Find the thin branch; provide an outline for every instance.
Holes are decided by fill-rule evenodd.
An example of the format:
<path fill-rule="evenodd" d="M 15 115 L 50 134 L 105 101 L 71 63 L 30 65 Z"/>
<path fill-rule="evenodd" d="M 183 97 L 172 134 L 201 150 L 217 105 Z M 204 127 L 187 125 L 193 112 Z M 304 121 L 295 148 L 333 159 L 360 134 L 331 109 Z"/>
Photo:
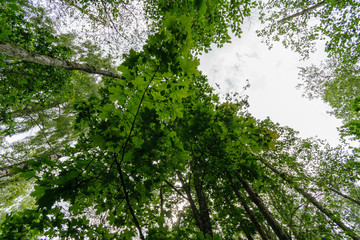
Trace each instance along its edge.
<path fill-rule="evenodd" d="M 69 4 L 69 5 L 74 7 L 82 13 L 88 16 L 91 20 L 99 22 L 106 27 L 108 26 L 107 22 L 94 15 L 87 10 L 82 8 L 73 2 L 74 1 L 69 0 L 65 0 L 63 1 Z"/>
<path fill-rule="evenodd" d="M 118 152 L 123 151 L 122 158 L 121 157 L 121 162 L 123 161 L 125 154 L 125 150 L 129 141 L 130 141 L 131 135 L 134 129 L 135 125 L 136 119 L 140 111 L 142 103 L 145 97 L 146 93 L 152 82 L 153 81 L 156 74 L 160 66 L 158 66 L 158 67 L 155 71 L 148 84 L 143 94 L 139 104 L 135 115 L 129 132 L 128 136 L 122 146 L 120 150 Z M 117 152 L 116 155 L 118 154 Z"/>
<path fill-rule="evenodd" d="M 188 198 L 181 193 L 175 186 L 166 180 L 165 181 L 166 185 L 167 184 L 181 196 L 185 199 L 188 200 Z"/>
<path fill-rule="evenodd" d="M 122 187 L 124 192 L 125 198 L 127 205 L 132 217 L 134 223 L 139 232 L 140 238 L 141 240 L 145 240 L 145 238 L 142 232 L 142 230 L 139 222 L 132 207 L 130 200 L 129 193 L 128 193 L 124 179 L 123 172 L 121 168 L 121 164 L 118 160 L 116 154 L 114 154 L 114 159 L 116 163 L 117 169 L 120 175 L 120 179 Z"/>

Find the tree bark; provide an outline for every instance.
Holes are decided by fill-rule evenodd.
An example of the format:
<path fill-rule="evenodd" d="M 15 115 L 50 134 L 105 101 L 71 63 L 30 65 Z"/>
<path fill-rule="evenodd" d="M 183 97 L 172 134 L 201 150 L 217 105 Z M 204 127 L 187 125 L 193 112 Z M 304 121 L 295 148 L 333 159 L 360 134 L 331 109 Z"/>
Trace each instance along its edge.
<path fill-rule="evenodd" d="M 241 216 L 238 212 L 236 208 L 229 200 L 225 195 L 224 198 L 224 199 L 227 205 L 229 205 L 230 210 L 231 208 L 232 213 L 238 217 L 239 217 L 240 221 L 239 222 L 240 227 L 245 234 L 248 240 L 254 240 L 252 236 L 246 227 L 241 220 Z M 253 224 L 255 225 L 254 222 Z"/>
<path fill-rule="evenodd" d="M 246 191 L 249 195 L 252 201 L 256 204 L 263 215 L 275 233 L 279 238 L 281 240 L 288 240 L 292 239 L 290 237 L 281 226 L 277 221 L 270 211 L 269 211 L 260 197 L 250 185 L 246 180 L 242 179 L 242 177 L 237 173 L 235 173 L 236 176 L 245 189 Z"/>
<path fill-rule="evenodd" d="M 315 199 L 312 195 L 301 188 L 284 173 L 283 173 L 279 171 L 273 167 L 266 161 L 262 158 L 260 158 L 260 161 L 273 172 L 280 176 L 280 177 L 302 195 L 309 201 L 318 209 L 330 219 L 339 227 L 349 236 L 353 239 L 356 240 L 360 240 L 360 237 L 356 234 L 340 220 L 335 217 L 333 213 L 329 210 L 325 208 L 322 204 Z"/>
<path fill-rule="evenodd" d="M 177 175 L 187 196 L 187 199 L 190 204 L 190 206 L 192 210 L 195 220 L 196 224 L 203 233 L 203 229 L 199 212 L 192 197 L 191 192 L 189 185 L 185 182 L 180 172 L 176 171 Z"/>
<path fill-rule="evenodd" d="M 359 207 L 360 205 L 360 201 L 353 198 L 345 194 L 344 194 L 338 190 L 330 186 L 326 186 L 328 189 L 334 192 L 340 196 L 342 196 L 342 197 L 347 199 L 352 202 L 358 205 Z"/>
<path fill-rule="evenodd" d="M 277 22 L 280 24 L 287 21 L 292 19 L 293 18 L 297 17 L 312 11 L 324 5 L 325 3 L 325 1 L 321 1 L 323 2 L 320 2 L 306 9 L 304 9 L 304 10 L 289 16 L 282 19 Z"/>
<path fill-rule="evenodd" d="M 2 178 L 11 176 L 18 173 L 19 172 L 11 171 L 11 169 L 15 167 L 22 169 L 26 167 L 31 167 L 31 165 L 29 165 L 29 160 L 25 160 L 27 161 L 20 161 L 11 165 L 0 167 L 0 179 Z M 63 155 L 58 153 L 54 153 L 47 156 L 51 159 L 50 160 L 58 159 L 62 157 L 63 157 Z"/>
<path fill-rule="evenodd" d="M 21 60 L 38 64 L 43 65 L 58 67 L 70 70 L 79 70 L 90 73 L 94 74 L 98 74 L 115 78 L 120 78 L 121 76 L 119 74 L 110 72 L 110 71 L 93 67 L 86 64 L 83 64 L 71 62 L 50 56 L 44 55 L 29 51 L 12 44 L 4 42 L 0 42 L 0 53 L 8 56 L 17 58 Z"/>
<path fill-rule="evenodd" d="M 252 211 L 246 202 L 246 201 L 235 186 L 231 177 L 229 177 L 230 183 L 236 196 L 240 202 L 242 206 L 243 206 L 251 221 L 257 230 L 263 240 L 270 240 L 270 239 L 267 235 L 263 229 L 261 225 Z"/>
<path fill-rule="evenodd" d="M 200 217 L 202 225 L 204 236 L 208 235 L 213 236 L 212 228 L 210 218 L 209 211 L 206 198 L 203 191 L 201 182 L 197 173 L 195 171 L 194 174 L 194 178 L 193 180 L 197 198 L 199 206 L 200 213 Z"/>
<path fill-rule="evenodd" d="M 13 175 L 18 173 L 14 171 L 11 171 L 12 168 L 17 167 L 22 169 L 23 168 L 27 166 L 29 161 L 22 161 L 24 162 L 20 162 L 9 166 L 5 166 L 0 168 L 0 179 L 6 177 L 12 176 Z"/>

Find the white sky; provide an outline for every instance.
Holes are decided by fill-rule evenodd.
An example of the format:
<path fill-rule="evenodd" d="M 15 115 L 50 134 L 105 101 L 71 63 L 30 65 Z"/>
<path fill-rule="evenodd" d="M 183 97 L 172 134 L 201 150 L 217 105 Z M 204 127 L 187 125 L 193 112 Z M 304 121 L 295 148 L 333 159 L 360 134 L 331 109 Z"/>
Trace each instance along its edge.
<path fill-rule="evenodd" d="M 244 94 L 249 95 L 250 111 L 257 118 L 264 119 L 269 116 L 272 121 L 277 122 L 284 126 L 288 126 L 300 132 L 300 136 L 305 138 L 318 136 L 319 138 L 328 140 L 330 144 L 335 145 L 339 143 L 339 137 L 337 127 L 341 126 L 341 121 L 328 114 L 330 107 L 320 100 L 309 100 L 302 97 L 302 90 L 297 90 L 296 85 L 301 82 L 298 78 L 299 66 L 307 66 L 312 63 L 316 64 L 326 57 L 323 49 L 319 49 L 308 61 L 299 61 L 300 57 L 298 53 L 294 53 L 290 49 L 286 49 L 279 43 L 274 44 L 274 47 L 270 51 L 264 43 L 261 43 L 261 38 L 257 37 L 255 31 L 261 26 L 255 22 L 244 24 L 243 28 L 244 32 L 241 39 L 233 38 L 232 43 L 226 45 L 220 49 L 215 49 L 207 54 L 203 54 L 200 58 L 200 68 L 203 73 L 207 75 L 211 85 L 214 86 L 217 82 L 225 92 L 234 91 L 242 92 L 242 88 L 245 84 L 246 79 L 249 79 L 251 86 Z"/>

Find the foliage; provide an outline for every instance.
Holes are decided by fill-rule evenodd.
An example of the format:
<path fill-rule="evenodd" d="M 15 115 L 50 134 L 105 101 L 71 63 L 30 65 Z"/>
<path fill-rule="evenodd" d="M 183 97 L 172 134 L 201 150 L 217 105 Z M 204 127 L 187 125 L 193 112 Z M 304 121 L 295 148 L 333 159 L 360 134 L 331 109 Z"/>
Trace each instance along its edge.
<path fill-rule="evenodd" d="M 331 0 L 319 1 L 296 1 L 289 0 L 285 1 L 269 1 L 262 4 L 260 18 L 263 22 L 267 24 L 267 27 L 257 33 L 265 38 L 267 43 L 271 46 L 271 40 L 280 41 L 287 47 L 289 46 L 294 50 L 307 57 L 310 51 L 314 50 L 314 45 L 316 40 L 323 39 L 327 41 L 326 46 L 326 50 L 331 57 L 340 58 L 342 62 L 352 65 L 358 64 L 359 58 L 359 13 L 360 3 L 356 1 L 335 1 Z"/>
<path fill-rule="evenodd" d="M 301 69 L 300 76 L 303 82 L 300 86 L 304 88 L 305 94 L 308 98 L 319 97 L 327 103 L 333 108 L 332 114 L 345 121 L 342 132 L 343 136 L 353 135 L 356 139 L 358 135 L 356 128 L 358 116 L 357 112 L 352 110 L 350 106 L 353 101 L 359 96 L 359 54 L 360 44 L 359 39 L 360 5 L 358 1 L 335 1 L 328 0 L 324 1 L 270 1 L 263 4 L 261 10 L 261 15 L 260 19 L 268 25 L 257 34 L 264 37 L 266 43 L 271 46 L 271 40 L 281 41 L 285 47 L 289 47 L 298 52 L 306 59 L 310 52 L 315 50 L 315 45 L 318 40 L 326 40 L 326 46 L 325 50 L 330 58 L 320 66 L 311 66 Z"/>
<path fill-rule="evenodd" d="M 331 114 L 342 120 L 344 124 L 340 132 L 343 137 L 350 136 L 358 140 L 359 133 L 357 129 L 359 116 L 359 112 L 356 106 L 360 93 L 360 88 L 359 90 L 360 83 L 358 71 L 351 67 L 346 67 L 344 66 L 340 68 L 337 67 L 337 61 L 333 60 L 329 60 L 326 64 L 322 64 L 322 66 L 318 67 L 314 65 L 305 68 L 301 68 L 300 72 L 300 76 L 303 82 L 297 86 L 304 88 L 304 96 L 311 98 L 320 98 L 325 102 L 329 104 L 332 108 Z"/>
<path fill-rule="evenodd" d="M 149 35 L 141 50 L 130 49 L 117 68 L 122 78 L 102 77 L 96 81 L 83 73 L 60 70 L 68 85 L 48 84 L 50 104 L 58 94 L 62 94 L 61 111 L 55 114 L 58 105 L 38 109 L 32 108 L 29 116 L 39 115 L 44 120 L 40 125 L 40 132 L 27 143 L 8 147 L 15 153 L 5 153 L 16 158 L 22 154 L 27 160 L 25 167 L 12 169 L 19 174 L 4 179 L 4 184 L 14 178 L 34 182 L 34 190 L 30 193 L 36 205 L 7 214 L 0 226 L 0 237 L 6 239 L 48 238 L 75 239 L 229 239 L 258 238 L 303 239 L 322 238 L 331 239 L 348 238 L 359 239 L 357 194 L 358 168 L 357 156 L 351 156 L 339 149 L 333 149 L 313 139 L 300 140 L 293 130 L 277 125 L 269 120 L 259 121 L 246 111 L 246 99 L 236 94 L 221 101 L 209 85 L 206 77 L 198 69 L 197 53 L 211 49 L 211 44 L 221 45 L 229 40 L 228 25 L 238 36 L 241 32 L 242 15 L 247 16 L 254 3 L 227 1 L 187 1 L 178 3 L 169 1 L 148 1 L 146 15 L 151 22 Z M 87 42 L 81 47 L 72 45 L 71 36 L 40 34 L 48 42 L 67 40 L 67 50 L 59 53 L 80 61 L 89 62 L 98 67 L 113 68 L 111 56 L 103 58 L 95 44 Z M 31 94 L 23 93 L 20 86 L 12 86 L 19 96 L 34 102 L 35 107 L 42 106 L 40 101 L 34 101 L 33 94 L 43 94 L 44 90 L 37 85 Z M 26 151 L 27 147 L 39 146 L 35 141 L 38 137 L 47 139 L 47 146 L 34 152 Z M 10 26 L 20 30 L 35 23 L 24 16 L 18 21 L 24 24 Z M 98 6 L 102 1 L 72 1 L 85 7 Z M 19 60 L 13 59 L 20 62 L 19 71 L 34 71 L 38 65 L 27 66 Z M 26 5 L 14 4 L 20 8 L 8 14 L 28 13 Z M 34 76 L 34 81 L 45 81 L 40 70 Z M 4 112 L 13 117 L 15 108 L 11 107 Z M 314 204 L 314 199 L 323 203 L 322 209 Z M 30 49 L 42 54 L 51 54 L 37 49 Z M 20 132 L 21 128 L 12 127 L 13 131 Z M 4 75 L 3 79 L 10 79 L 11 75 Z M 108 1 L 115 6 L 119 1 Z M 10 36 L 3 41 L 12 41 Z M 13 186 L 6 183 L 8 190 Z M 347 201 L 340 201 L 344 195 Z M 235 11 L 240 6 L 243 11 Z M 8 69 L 6 64 L 0 69 Z M 328 215 L 324 216 L 324 207 Z M 32 41 L 37 41 L 34 34 Z"/>

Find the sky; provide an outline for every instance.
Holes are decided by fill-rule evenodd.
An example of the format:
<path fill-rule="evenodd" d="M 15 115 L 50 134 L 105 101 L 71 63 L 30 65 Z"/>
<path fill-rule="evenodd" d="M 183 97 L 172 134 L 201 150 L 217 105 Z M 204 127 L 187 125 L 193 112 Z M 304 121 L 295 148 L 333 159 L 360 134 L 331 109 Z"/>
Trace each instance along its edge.
<path fill-rule="evenodd" d="M 280 43 L 276 43 L 270 51 L 265 43 L 261 43 L 261 38 L 256 36 L 256 29 L 260 29 L 261 25 L 255 21 L 249 21 L 243 25 L 243 33 L 241 38 L 233 38 L 231 43 L 219 49 L 215 48 L 210 52 L 200 57 L 200 68 L 203 73 L 207 75 L 211 85 L 220 84 L 222 92 L 236 91 L 242 92 L 248 78 L 251 87 L 243 93 L 248 95 L 250 106 L 249 110 L 252 115 L 260 119 L 264 119 L 269 116 L 272 121 L 280 123 L 283 126 L 288 126 L 300 132 L 300 136 L 304 138 L 317 136 L 321 139 L 326 139 L 330 144 L 336 146 L 339 142 L 339 138 L 337 127 L 341 126 L 341 121 L 326 112 L 332 109 L 319 99 L 311 100 L 302 97 L 302 90 L 296 89 L 296 85 L 300 83 L 298 76 L 299 71 L 298 67 L 304 66 L 308 66 L 312 63 L 316 64 L 326 57 L 323 47 L 323 43 L 318 44 L 318 51 L 311 55 L 310 59 L 305 61 L 300 61 L 300 55 L 284 47 Z"/>

